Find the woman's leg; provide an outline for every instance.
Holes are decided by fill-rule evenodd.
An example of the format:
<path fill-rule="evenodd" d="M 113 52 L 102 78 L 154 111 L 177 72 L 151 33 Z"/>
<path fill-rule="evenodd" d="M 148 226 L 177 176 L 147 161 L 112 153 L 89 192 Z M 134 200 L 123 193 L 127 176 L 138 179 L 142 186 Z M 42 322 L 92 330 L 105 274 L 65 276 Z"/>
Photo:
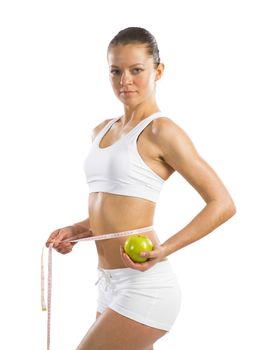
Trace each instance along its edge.
<path fill-rule="evenodd" d="M 100 317 L 101 313 L 97 311 L 96 315 L 96 319 L 98 319 Z M 154 350 L 154 347 L 152 346 L 146 349 L 147 350 Z"/>
<path fill-rule="evenodd" d="M 101 314 L 102 313 L 98 312 L 96 314 L 96 319 L 98 319 L 98 318 Z M 147 350 L 154 350 L 154 347 L 152 346 L 146 349 Z"/>
<path fill-rule="evenodd" d="M 96 321 L 101 315 L 101 313 L 97 311 L 96 314 Z M 154 347 L 152 346 L 146 349 L 147 350 L 154 350 Z"/>
<path fill-rule="evenodd" d="M 153 328 L 133 320 L 122 315 L 109 308 L 107 308 L 100 316 L 97 312 L 97 320 L 90 328 L 77 349 L 78 350 L 112 350 L 110 349 L 119 350 L 151 350 L 154 343 L 168 332 L 164 330 Z"/>

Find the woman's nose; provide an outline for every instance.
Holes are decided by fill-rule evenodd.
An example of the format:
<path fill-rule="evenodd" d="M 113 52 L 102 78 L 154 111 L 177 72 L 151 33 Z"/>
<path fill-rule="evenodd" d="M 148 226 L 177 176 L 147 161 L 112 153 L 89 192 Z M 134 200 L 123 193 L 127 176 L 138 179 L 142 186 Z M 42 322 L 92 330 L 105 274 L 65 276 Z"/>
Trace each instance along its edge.
<path fill-rule="evenodd" d="M 127 84 L 132 83 L 132 79 L 131 74 L 126 72 L 127 73 L 122 73 L 120 83 L 122 84 L 120 85 L 124 85 Z"/>

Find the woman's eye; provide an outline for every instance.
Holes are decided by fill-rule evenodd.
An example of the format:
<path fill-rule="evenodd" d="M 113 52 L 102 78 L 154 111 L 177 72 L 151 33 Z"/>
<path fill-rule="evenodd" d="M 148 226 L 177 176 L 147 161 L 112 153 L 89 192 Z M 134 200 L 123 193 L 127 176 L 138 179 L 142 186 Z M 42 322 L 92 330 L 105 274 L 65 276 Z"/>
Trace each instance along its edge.
<path fill-rule="evenodd" d="M 111 70 L 111 74 L 115 75 L 119 73 L 119 70 L 113 69 L 115 70 Z"/>
<path fill-rule="evenodd" d="M 133 73 L 138 73 L 142 71 L 143 70 L 139 68 L 135 68 L 133 71 L 135 72 Z"/>
<path fill-rule="evenodd" d="M 142 71 L 144 70 L 140 68 L 135 68 L 134 70 L 133 68 L 133 73 L 136 74 L 137 72 L 137 74 L 141 72 Z M 111 70 L 111 74 L 116 75 L 120 73 L 120 71 L 116 69 L 112 69 L 114 70 Z"/>

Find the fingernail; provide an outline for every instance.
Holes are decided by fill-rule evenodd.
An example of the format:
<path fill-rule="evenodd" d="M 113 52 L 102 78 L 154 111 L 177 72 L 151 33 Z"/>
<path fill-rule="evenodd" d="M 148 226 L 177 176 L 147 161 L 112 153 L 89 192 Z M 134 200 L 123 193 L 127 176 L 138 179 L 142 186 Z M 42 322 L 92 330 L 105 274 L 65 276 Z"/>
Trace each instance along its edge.
<path fill-rule="evenodd" d="M 145 252 L 141 252 L 140 255 L 140 256 L 144 256 L 142 257 L 146 256 L 146 253 Z"/>

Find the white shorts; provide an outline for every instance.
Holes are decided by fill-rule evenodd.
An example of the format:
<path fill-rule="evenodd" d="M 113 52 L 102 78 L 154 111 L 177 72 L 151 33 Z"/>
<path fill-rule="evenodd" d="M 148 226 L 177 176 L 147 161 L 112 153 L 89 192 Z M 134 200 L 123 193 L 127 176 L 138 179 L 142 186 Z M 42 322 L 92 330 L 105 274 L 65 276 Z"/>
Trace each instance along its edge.
<path fill-rule="evenodd" d="M 98 284 L 97 312 L 103 313 L 107 307 L 122 315 L 146 325 L 156 328 L 168 331 L 170 330 L 178 315 L 181 303 L 181 291 L 176 277 L 172 270 L 169 260 L 165 260 L 157 263 L 145 272 L 130 268 L 104 269 L 98 267 L 98 281 L 94 284 Z"/>

